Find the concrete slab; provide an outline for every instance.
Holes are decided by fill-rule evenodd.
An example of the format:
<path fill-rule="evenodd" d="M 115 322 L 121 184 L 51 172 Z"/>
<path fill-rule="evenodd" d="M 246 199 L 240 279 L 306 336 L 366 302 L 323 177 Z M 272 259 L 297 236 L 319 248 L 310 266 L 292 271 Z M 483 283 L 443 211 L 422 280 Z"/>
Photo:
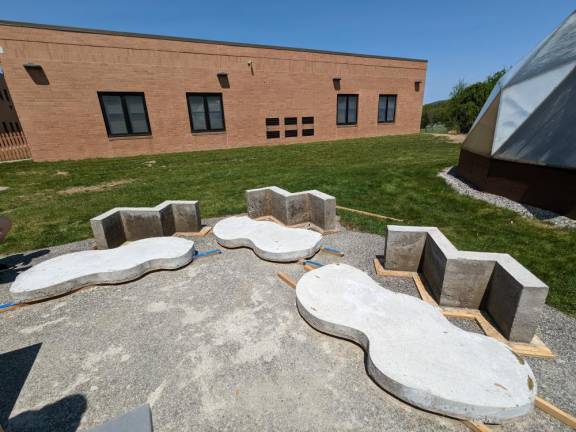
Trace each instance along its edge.
<path fill-rule="evenodd" d="M 321 245 L 322 235 L 314 231 L 287 227 L 268 221 L 256 221 L 246 216 L 235 216 L 220 221 L 213 227 L 213 232 L 219 244 L 228 248 L 248 247 L 252 249 L 256 255 L 265 260 L 280 262 L 291 262 L 313 256 L 319 249 Z"/>
<path fill-rule="evenodd" d="M 351 340 L 361 345 L 367 353 L 367 371 L 380 386 L 406 402 L 426 410 L 458 418 L 493 423 L 498 423 L 528 414 L 533 409 L 536 386 L 534 375 L 526 362 L 520 359 L 505 345 L 489 337 L 464 331 L 450 323 L 443 315 L 440 309 L 415 298 L 383 289 L 364 272 L 346 264 L 330 264 L 309 272 L 299 280 L 296 290 L 298 309 L 305 320 L 315 328 L 323 332 Z"/>
<path fill-rule="evenodd" d="M 96 250 L 77 252 L 63 255 L 41 263 L 20 274 L 11 286 L 10 293 L 16 301 L 30 301 L 57 296 L 89 285 L 120 283 L 135 279 L 151 271 L 163 269 L 175 269 L 183 266 L 194 260 L 194 242 L 186 239 L 175 237 L 160 237 L 140 240 L 121 247 L 109 250 Z"/>

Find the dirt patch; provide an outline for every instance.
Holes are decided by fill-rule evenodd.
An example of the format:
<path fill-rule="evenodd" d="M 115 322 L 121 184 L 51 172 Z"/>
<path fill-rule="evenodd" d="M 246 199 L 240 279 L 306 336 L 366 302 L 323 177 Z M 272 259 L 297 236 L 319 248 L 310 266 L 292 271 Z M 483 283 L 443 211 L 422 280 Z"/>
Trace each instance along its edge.
<path fill-rule="evenodd" d="M 80 186 L 72 187 L 62 190 L 56 192 L 61 195 L 71 195 L 80 193 L 93 192 L 98 192 L 110 189 L 130 183 L 134 181 L 133 179 L 125 179 L 123 180 L 119 180 L 107 182 L 89 186 Z"/>
<path fill-rule="evenodd" d="M 463 143 L 467 135 L 465 134 L 438 134 L 434 133 L 432 135 L 444 138 L 451 142 L 460 144 Z"/>
<path fill-rule="evenodd" d="M 65 171 L 57 171 L 55 174 L 55 175 L 60 176 L 69 176 L 69 172 Z"/>

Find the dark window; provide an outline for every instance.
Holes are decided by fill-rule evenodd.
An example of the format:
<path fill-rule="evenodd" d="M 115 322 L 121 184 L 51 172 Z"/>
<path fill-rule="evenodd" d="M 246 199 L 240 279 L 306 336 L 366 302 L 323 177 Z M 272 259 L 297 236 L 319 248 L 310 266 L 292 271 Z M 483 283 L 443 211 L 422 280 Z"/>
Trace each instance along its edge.
<path fill-rule="evenodd" d="M 21 132 L 21 128 L 19 122 L 17 122 L 15 123 L 17 131 L 20 132 Z"/>
<path fill-rule="evenodd" d="M 302 124 L 314 124 L 314 118 L 313 116 L 310 116 L 306 117 L 302 117 Z"/>
<path fill-rule="evenodd" d="M 0 100 L 4 100 L 4 98 L 1 92 L 0 93 Z"/>
<path fill-rule="evenodd" d="M 13 122 L 10 122 L 10 127 L 12 132 L 16 132 L 16 130 Z"/>
<path fill-rule="evenodd" d="M 5 134 L 6 133 L 8 133 L 8 128 L 6 122 L 3 122 L 3 126 Z"/>
<path fill-rule="evenodd" d="M 358 95 L 338 95 L 337 100 L 337 125 L 352 125 L 357 123 L 358 97 Z"/>
<path fill-rule="evenodd" d="M 7 101 L 9 102 L 11 101 L 10 98 L 9 94 L 7 89 L 4 89 L 4 94 Z"/>
<path fill-rule="evenodd" d="M 297 117 L 285 117 L 284 120 L 284 124 L 287 125 L 296 125 L 297 123 Z"/>
<path fill-rule="evenodd" d="M 267 139 L 280 138 L 280 131 L 267 131 L 266 133 L 266 137 Z"/>
<path fill-rule="evenodd" d="M 302 136 L 313 136 L 314 134 L 314 129 L 303 129 L 302 132 Z"/>
<path fill-rule="evenodd" d="M 144 94 L 140 93 L 100 92 L 98 93 L 107 131 L 109 136 L 151 135 L 150 128 Z"/>
<path fill-rule="evenodd" d="M 395 121 L 395 116 L 397 97 L 396 95 L 380 95 L 379 99 L 378 114 L 378 123 L 391 123 Z"/>
<path fill-rule="evenodd" d="M 225 131 L 224 114 L 223 109 L 222 94 L 218 93 L 209 94 L 187 93 L 188 106 L 192 132 Z"/>
<path fill-rule="evenodd" d="M 280 118 L 266 118 L 266 126 L 277 126 L 280 124 L 279 119 Z"/>
<path fill-rule="evenodd" d="M 285 137 L 297 137 L 298 135 L 298 131 L 295 129 L 291 130 L 285 130 Z"/>

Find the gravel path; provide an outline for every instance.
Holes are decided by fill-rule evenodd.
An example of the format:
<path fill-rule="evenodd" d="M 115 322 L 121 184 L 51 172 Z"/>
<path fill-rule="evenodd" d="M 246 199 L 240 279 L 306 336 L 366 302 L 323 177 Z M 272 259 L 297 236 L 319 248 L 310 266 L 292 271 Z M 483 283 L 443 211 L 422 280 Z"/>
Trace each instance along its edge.
<path fill-rule="evenodd" d="M 536 219 L 562 227 L 576 229 L 576 220 L 560 215 L 551 211 L 519 203 L 504 197 L 497 195 L 480 191 L 471 184 L 457 175 L 455 167 L 448 167 L 440 172 L 438 176 L 444 179 L 449 186 L 459 193 L 470 197 L 476 199 L 484 201 L 499 207 L 508 209 L 528 218 Z"/>
<path fill-rule="evenodd" d="M 444 431 L 467 432 L 463 422 L 419 410 L 403 403 L 377 386 L 366 373 L 364 351 L 353 343 L 320 333 L 308 326 L 297 312 L 294 290 L 279 280 L 276 273 L 282 270 L 297 280 L 304 273 L 301 263 L 280 264 L 259 260 L 249 248 L 227 249 L 219 247 L 212 234 L 194 239 L 199 251 L 221 248 L 223 254 L 199 259 L 179 270 L 154 272 L 129 283 L 87 288 L 69 295 L 0 314 L 0 370 L 8 371 L 0 376 L 0 422 L 7 432 L 45 431 L 82 432 L 148 401 L 152 408 L 155 430 L 162 432 L 198 430 L 315 430 Z M 541 318 L 538 334 L 557 356 L 554 360 L 527 359 L 537 379 L 538 394 L 570 413 L 576 413 L 576 320 L 546 305 Z M 346 252 L 343 258 L 320 252 L 313 259 L 324 264 L 340 262 L 350 264 L 368 273 L 385 288 L 417 297 L 419 293 L 410 279 L 375 276 L 373 258 L 384 253 L 385 239 L 379 235 L 344 230 L 325 236 L 325 244 Z M 524 418 L 490 428 L 495 432 L 570 431 L 568 427 L 537 409 Z M 0 258 L 16 265 L 15 273 L 51 257 L 78 250 L 90 250 L 93 239 Z M 450 320 L 466 331 L 480 332 L 474 321 Z M 0 282 L 0 296 L 7 297 L 11 276 Z M 204 220 L 212 226 L 217 220 Z"/>

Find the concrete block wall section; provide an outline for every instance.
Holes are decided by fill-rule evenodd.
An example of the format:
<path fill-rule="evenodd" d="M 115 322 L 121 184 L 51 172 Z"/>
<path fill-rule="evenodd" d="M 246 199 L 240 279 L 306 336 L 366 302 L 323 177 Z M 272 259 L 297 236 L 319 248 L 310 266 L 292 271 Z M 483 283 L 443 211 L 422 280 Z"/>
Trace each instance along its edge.
<path fill-rule="evenodd" d="M 309 222 L 326 231 L 336 229 L 336 199 L 332 196 L 316 190 L 311 190 L 302 192 L 292 193 L 275 186 L 263 188 L 248 190 L 246 192 L 247 209 L 249 217 L 254 218 L 266 216 L 272 216 L 287 225 L 292 225 Z"/>
<path fill-rule="evenodd" d="M 385 268 L 392 270 L 413 271 L 422 272 L 436 301 L 443 306 L 483 309 L 488 313 L 504 336 L 512 341 L 530 343 L 536 331 L 540 315 L 548 293 L 548 286 L 546 285 L 508 254 L 459 251 L 436 227 L 417 227 L 388 225 L 387 230 L 385 256 Z"/>
<path fill-rule="evenodd" d="M 165 201 L 156 207 L 146 208 L 115 208 L 91 219 L 91 227 L 99 249 L 113 248 L 121 245 L 125 242 L 152 237 L 170 236 L 178 232 L 195 232 L 201 229 L 200 209 L 198 201 Z"/>

